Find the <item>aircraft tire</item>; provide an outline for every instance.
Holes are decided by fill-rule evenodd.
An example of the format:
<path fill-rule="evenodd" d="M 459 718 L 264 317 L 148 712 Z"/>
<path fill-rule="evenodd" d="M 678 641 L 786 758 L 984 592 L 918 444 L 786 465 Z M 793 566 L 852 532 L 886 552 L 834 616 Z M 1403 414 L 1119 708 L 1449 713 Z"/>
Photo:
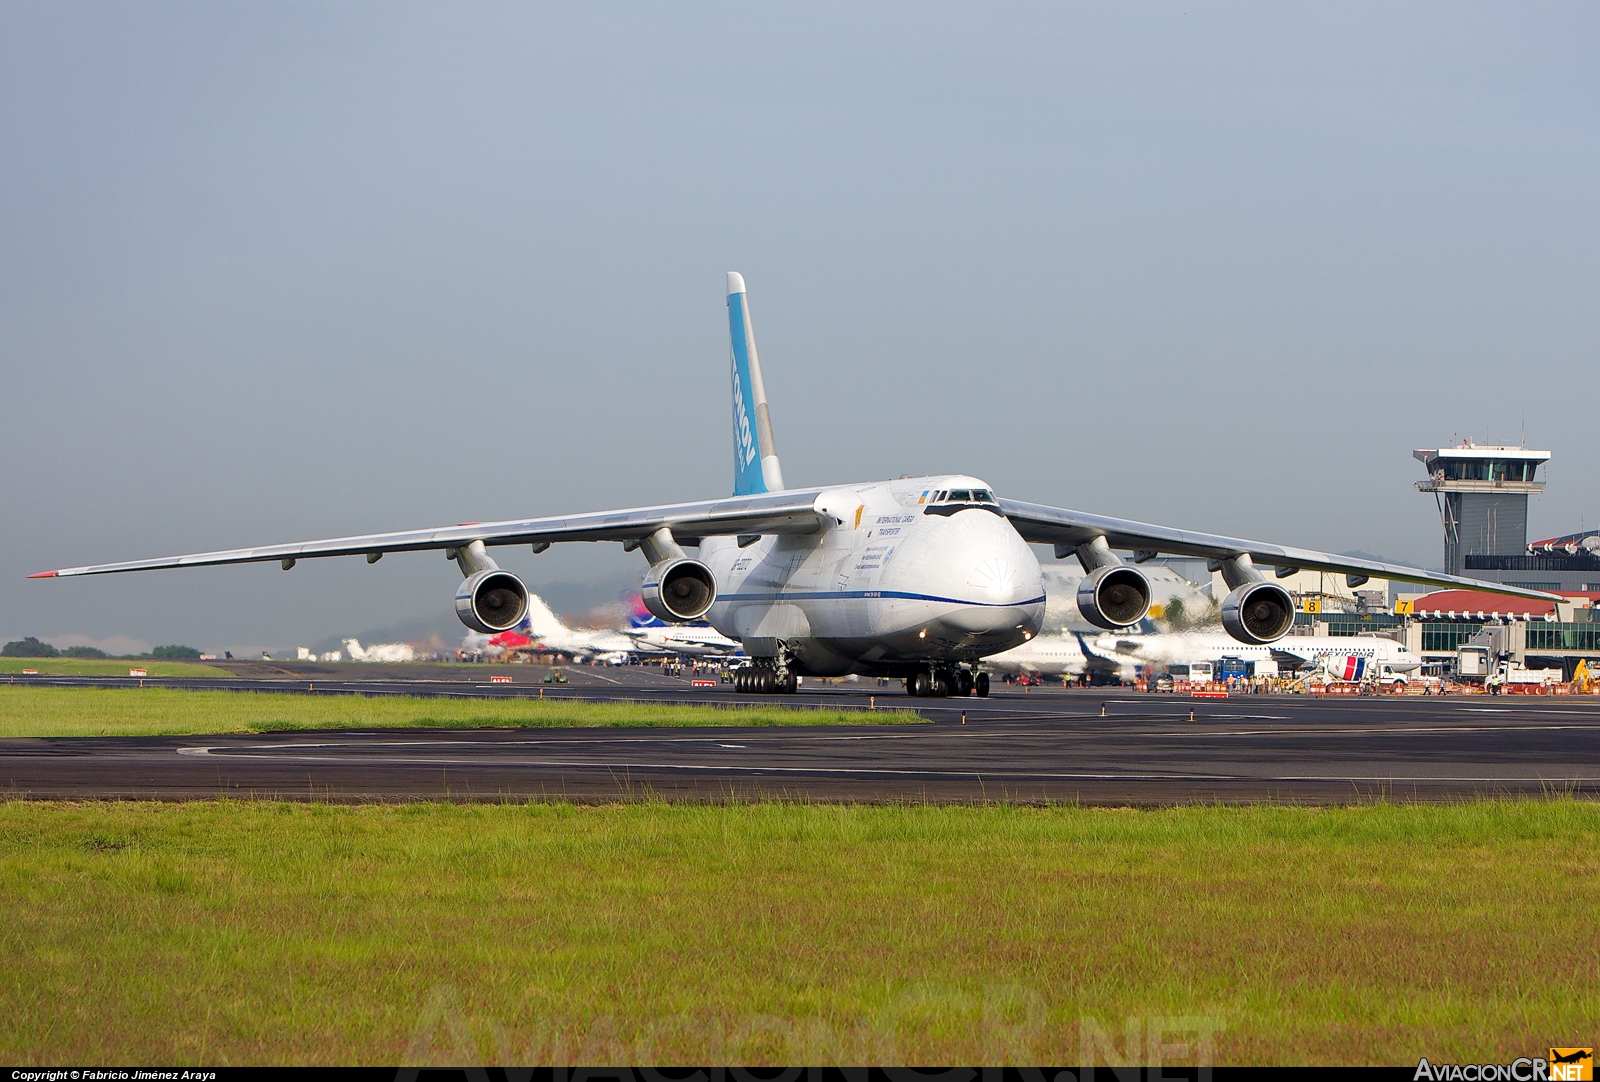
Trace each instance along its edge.
<path fill-rule="evenodd" d="M 935 689 L 930 674 L 926 672 L 917 672 L 912 685 L 912 694 L 919 697 L 929 697 L 935 694 Z"/>
<path fill-rule="evenodd" d="M 974 687 L 974 680 L 972 674 L 965 670 L 959 670 L 956 675 L 955 692 L 958 696 L 965 697 L 970 695 Z"/>
<path fill-rule="evenodd" d="M 988 697 L 990 690 L 990 679 L 988 673 L 978 673 L 974 680 L 974 688 L 975 692 L 978 697 Z"/>
<path fill-rule="evenodd" d="M 951 693 L 951 684 L 949 678 L 941 674 L 941 675 L 935 678 L 933 684 L 933 695 L 936 697 L 948 697 Z"/>
<path fill-rule="evenodd" d="M 904 678 L 903 682 L 908 696 L 916 697 L 918 693 L 916 689 L 915 676 Z"/>
<path fill-rule="evenodd" d="M 758 685 L 757 689 L 759 694 L 771 694 L 774 690 L 776 681 L 775 674 L 770 670 L 763 669 L 759 671 L 757 677 Z"/>

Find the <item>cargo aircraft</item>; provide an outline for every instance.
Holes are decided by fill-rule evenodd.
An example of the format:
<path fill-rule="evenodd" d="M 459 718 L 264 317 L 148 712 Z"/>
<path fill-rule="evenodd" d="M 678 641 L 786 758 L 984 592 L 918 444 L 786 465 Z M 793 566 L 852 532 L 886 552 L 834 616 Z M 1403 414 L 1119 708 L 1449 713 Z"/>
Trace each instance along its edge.
<path fill-rule="evenodd" d="M 736 689 L 759 693 L 794 692 L 799 676 L 875 675 L 902 678 L 910 695 L 988 694 L 982 660 L 1033 639 L 1044 619 L 1045 597 L 1040 567 L 1030 544 L 1052 545 L 1058 560 L 1075 555 L 1085 571 L 1075 598 L 1085 620 L 1108 631 L 1136 625 L 1150 607 L 1150 584 L 1137 565 L 1162 553 L 1206 558 L 1230 587 L 1220 612 L 1226 631 L 1242 644 L 1273 643 L 1290 629 L 1295 614 L 1291 596 L 1271 578 L 1303 570 L 1343 573 L 1353 587 L 1372 577 L 1549 599 L 1550 594 L 1315 551 L 1164 527 L 1000 497 L 979 477 L 946 475 L 791 489 L 783 481 L 742 276 L 727 274 L 734 457 L 734 493 L 727 499 L 375 534 L 62 569 L 31 577 L 63 578 L 154 569 L 272 561 L 289 571 L 299 559 L 363 555 L 369 564 L 394 551 L 441 550 L 461 571 L 454 608 L 466 627 L 489 635 L 517 627 L 529 610 L 529 590 L 516 575 L 497 566 L 490 548 L 528 544 L 536 554 L 559 542 L 617 542 L 646 559 L 641 594 L 650 611 L 666 622 L 706 621 L 742 646 L 750 662 L 739 670 Z"/>

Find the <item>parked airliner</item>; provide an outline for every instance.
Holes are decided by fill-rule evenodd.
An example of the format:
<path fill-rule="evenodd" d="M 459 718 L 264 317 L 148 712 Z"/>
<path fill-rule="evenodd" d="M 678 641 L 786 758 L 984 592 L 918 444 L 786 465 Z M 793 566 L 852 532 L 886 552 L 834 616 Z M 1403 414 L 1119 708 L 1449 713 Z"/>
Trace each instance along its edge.
<path fill-rule="evenodd" d="M 1087 640 L 1087 650 L 1095 656 L 1119 661 L 1129 669 L 1140 664 L 1185 664 L 1229 658 L 1251 661 L 1272 661 L 1283 671 L 1295 671 L 1331 660 L 1340 663 L 1329 667 L 1330 673 L 1353 667 L 1344 663 L 1355 660 L 1361 676 L 1369 672 L 1390 677 L 1412 673 L 1420 667 L 1421 659 L 1403 644 L 1378 636 L 1287 636 L 1270 644 L 1245 644 L 1223 634 L 1183 633 L 1122 636 L 1106 634 Z"/>
<path fill-rule="evenodd" d="M 1357 680 L 1370 674 L 1385 680 L 1404 679 L 1421 667 L 1422 659 L 1400 643 L 1374 635 L 1289 635 L 1271 643 L 1245 643 L 1214 632 L 1183 632 L 1179 634 L 1133 635 L 1101 634 L 1080 643 L 1092 670 L 1097 663 L 1114 665 L 1122 679 L 1133 680 L 1140 666 L 1168 666 L 1237 657 L 1241 661 L 1268 661 L 1285 673 L 1320 667 L 1342 680 Z"/>
<path fill-rule="evenodd" d="M 1271 662 L 1276 671 L 1293 672 L 1321 666 L 1338 679 L 1358 680 L 1369 675 L 1386 681 L 1405 680 L 1421 666 L 1420 658 L 1405 646 L 1387 638 L 1364 636 L 1287 636 L 1270 644 L 1246 644 L 1220 632 L 1103 634 L 1092 637 L 1069 631 L 1039 636 L 1021 646 L 985 659 L 984 668 L 999 672 L 1028 672 L 1042 675 L 1075 677 L 1088 674 L 1094 682 L 1131 682 L 1139 678 L 1140 667 L 1158 668 L 1235 658 L 1246 662 Z"/>
<path fill-rule="evenodd" d="M 742 644 L 724 635 L 709 625 L 660 623 L 649 626 L 629 628 L 621 633 L 632 638 L 644 648 L 653 652 L 669 651 L 682 657 L 695 658 L 731 658 L 742 653 Z"/>
<path fill-rule="evenodd" d="M 727 294 L 731 347 L 734 487 L 729 499 L 348 537 L 62 569 L 31 577 L 62 578 L 141 570 L 270 561 L 290 570 L 300 559 L 353 554 L 373 563 L 390 552 L 442 549 L 463 574 L 455 596 L 456 614 L 470 629 L 490 634 L 517 627 L 531 604 L 525 584 L 491 558 L 488 547 L 527 544 L 540 553 L 556 542 L 615 541 L 648 561 L 640 592 L 648 609 L 666 622 L 707 619 L 719 632 L 741 643 L 752 661 L 740 670 L 735 686 L 755 692 L 795 691 L 798 675 L 872 674 L 903 678 L 911 695 L 988 692 L 981 660 L 1031 640 L 1041 628 L 1046 603 L 1039 564 L 1029 543 L 1052 545 L 1057 559 L 1075 555 L 1086 572 L 1076 593 L 1080 612 L 1094 626 L 1113 630 L 1138 624 L 1150 607 L 1150 583 L 1136 565 L 1163 553 L 1207 558 L 1229 586 L 1221 614 L 1226 631 L 1241 643 L 1272 643 L 1289 631 L 1295 611 L 1289 594 L 1260 569 L 1275 568 L 1280 578 L 1300 569 L 1342 573 L 1353 587 L 1372 577 L 1554 600 L 1551 594 L 1316 551 L 1181 530 L 1004 498 L 982 479 L 960 473 L 792 490 L 783 483 L 743 278 L 729 272 Z"/>

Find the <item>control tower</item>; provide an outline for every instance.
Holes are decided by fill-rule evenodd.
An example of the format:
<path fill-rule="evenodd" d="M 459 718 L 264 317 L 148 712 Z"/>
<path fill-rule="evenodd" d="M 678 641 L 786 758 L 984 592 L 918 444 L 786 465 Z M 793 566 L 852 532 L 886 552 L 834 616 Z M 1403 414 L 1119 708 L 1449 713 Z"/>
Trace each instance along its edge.
<path fill-rule="evenodd" d="M 1537 469 L 1551 458 L 1550 452 L 1517 447 L 1476 445 L 1469 440 L 1456 447 L 1415 450 L 1414 457 L 1423 463 L 1430 477 L 1416 485 L 1419 491 L 1435 493 L 1445 533 L 1445 573 L 1500 581 L 1501 575 L 1484 573 L 1498 568 L 1476 567 L 1468 570 L 1471 564 L 1494 564 L 1506 561 L 1472 560 L 1468 557 L 1501 556 L 1525 556 L 1527 549 L 1527 495 L 1542 492 L 1545 481 L 1536 479 Z"/>

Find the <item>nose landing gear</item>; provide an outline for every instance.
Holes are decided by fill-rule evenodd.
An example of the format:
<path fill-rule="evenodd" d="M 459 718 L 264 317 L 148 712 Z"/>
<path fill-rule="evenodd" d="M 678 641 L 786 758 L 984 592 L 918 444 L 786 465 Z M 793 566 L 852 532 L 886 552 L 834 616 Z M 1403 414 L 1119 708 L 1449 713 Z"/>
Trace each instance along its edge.
<path fill-rule="evenodd" d="M 963 668 L 947 668 L 931 667 L 926 671 L 920 671 L 904 679 L 907 693 L 914 697 L 946 697 L 950 695 L 988 697 L 991 682 L 988 674 Z"/>

